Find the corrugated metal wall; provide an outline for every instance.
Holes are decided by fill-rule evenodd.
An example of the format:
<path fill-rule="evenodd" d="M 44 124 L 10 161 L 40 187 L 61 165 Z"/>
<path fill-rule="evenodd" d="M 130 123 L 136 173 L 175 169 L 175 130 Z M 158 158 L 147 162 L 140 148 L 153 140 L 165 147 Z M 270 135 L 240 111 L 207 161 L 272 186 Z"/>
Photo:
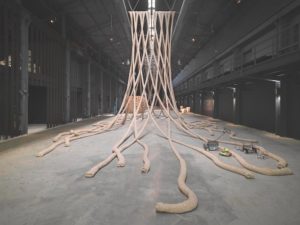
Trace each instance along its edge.
<path fill-rule="evenodd" d="M 218 90 L 218 112 L 218 118 L 219 118 L 226 121 L 234 122 L 234 115 L 233 96 L 233 92 L 231 89 L 227 88 L 223 88 Z"/>
<path fill-rule="evenodd" d="M 27 48 L 27 38 L 21 40 L 21 28 L 28 29 L 21 26 L 21 19 L 23 15 L 23 8 L 19 5 L 9 1 L 0 1 L 0 138 L 6 138 L 19 135 L 23 132 L 23 125 L 27 131 L 27 116 L 30 122 L 45 121 L 48 127 L 52 127 L 66 122 L 66 113 L 68 95 L 67 91 L 68 81 L 70 84 L 70 121 L 75 121 L 79 118 L 94 116 L 104 112 L 113 112 L 116 101 L 117 94 L 121 92 L 115 88 L 122 88 L 121 95 L 124 93 L 124 84 L 116 85 L 119 82 L 117 76 L 110 71 L 111 65 L 107 68 L 105 68 L 89 56 L 81 53 L 79 54 L 75 45 L 67 45 L 70 40 L 52 28 L 46 23 L 31 15 L 31 20 L 28 30 L 28 67 L 22 68 L 21 63 L 21 58 L 27 58 L 26 54 Z M 28 86 L 21 88 L 21 76 L 24 70 L 28 71 Z M 21 107 L 21 97 L 28 95 L 29 116 L 27 113 L 27 100 L 22 102 L 26 105 L 22 112 Z M 25 41 L 26 48 L 22 56 L 21 45 Z M 67 71 L 70 66 L 70 80 L 67 79 Z M 66 54 L 70 56 L 69 65 Z M 23 86 L 27 84 L 27 82 L 22 82 Z M 39 104 L 36 102 L 42 102 L 46 104 Z M 24 89 L 29 91 L 20 91 Z"/>
<path fill-rule="evenodd" d="M 252 127 L 273 132 L 275 131 L 275 94 L 274 89 L 275 83 L 266 81 L 265 82 L 261 81 L 262 82 L 254 82 L 250 84 L 245 85 L 241 88 L 240 103 L 240 110 L 241 124 Z"/>
<path fill-rule="evenodd" d="M 19 107 L 19 95 L 24 94 L 26 95 L 28 93 L 19 93 L 20 82 L 19 84 L 20 76 L 20 58 L 19 54 L 20 50 L 20 16 L 17 9 L 14 5 L 8 4 L 8 1 L 0 1 L 0 136 L 8 137 L 11 136 L 15 136 L 20 134 L 19 125 L 20 108 Z"/>
<path fill-rule="evenodd" d="M 64 107 L 65 65 L 65 44 L 64 40 L 54 33 L 50 31 L 44 26 L 36 20 L 33 20 L 29 28 L 29 43 L 28 58 L 29 85 L 45 87 L 47 91 L 46 103 L 46 119 L 47 127 L 52 127 L 64 123 Z M 36 110 L 39 110 L 39 106 L 36 104 Z M 29 98 L 31 98 L 30 93 L 29 94 Z"/>
<path fill-rule="evenodd" d="M 299 100 L 300 94 L 300 78 L 299 73 L 295 73 L 290 77 L 288 78 L 287 95 L 287 100 L 288 98 L 287 105 L 287 136 L 295 138 L 300 139 L 300 98 Z"/>

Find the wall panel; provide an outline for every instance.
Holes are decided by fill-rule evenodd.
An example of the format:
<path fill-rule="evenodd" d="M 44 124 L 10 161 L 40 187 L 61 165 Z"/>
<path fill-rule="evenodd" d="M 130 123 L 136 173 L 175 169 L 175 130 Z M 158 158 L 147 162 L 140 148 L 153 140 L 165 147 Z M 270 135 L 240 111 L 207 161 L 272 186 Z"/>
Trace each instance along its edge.
<path fill-rule="evenodd" d="M 274 132 L 275 128 L 275 95 L 274 91 L 275 87 L 275 83 L 266 81 L 265 82 L 261 81 L 257 81 L 245 85 L 241 88 L 240 97 L 240 112 L 241 124 L 252 127 L 272 132 Z"/>
<path fill-rule="evenodd" d="M 47 90 L 47 114 L 46 118 L 47 127 L 52 127 L 63 123 L 64 119 L 64 112 L 63 108 L 64 104 L 64 96 L 65 72 L 64 74 L 65 66 L 65 50 L 66 46 L 64 40 L 59 35 L 37 19 L 34 18 L 29 28 L 29 47 L 28 51 L 29 61 L 28 65 L 29 79 L 29 85 L 40 87 L 45 87 Z"/>
<path fill-rule="evenodd" d="M 218 118 L 222 119 L 223 120 L 233 122 L 234 120 L 234 116 L 233 97 L 233 91 L 230 89 L 228 88 L 218 89 Z"/>
<path fill-rule="evenodd" d="M 290 137 L 300 139 L 300 78 L 299 74 L 294 74 L 294 75 L 288 78 L 287 99 L 287 135 Z"/>
<path fill-rule="evenodd" d="M 19 118 L 20 114 L 19 98 L 21 94 L 27 95 L 27 93 L 19 93 L 20 85 L 20 22 L 20 16 L 18 13 L 18 8 L 7 1 L 0 1 L 0 136 L 5 137 L 16 136 L 20 134 L 20 122 Z"/>
<path fill-rule="evenodd" d="M 203 100 L 202 110 L 202 114 L 208 116 L 213 117 L 214 113 L 214 99 L 211 93 L 207 93 L 203 95 L 203 99 L 202 102 Z"/>

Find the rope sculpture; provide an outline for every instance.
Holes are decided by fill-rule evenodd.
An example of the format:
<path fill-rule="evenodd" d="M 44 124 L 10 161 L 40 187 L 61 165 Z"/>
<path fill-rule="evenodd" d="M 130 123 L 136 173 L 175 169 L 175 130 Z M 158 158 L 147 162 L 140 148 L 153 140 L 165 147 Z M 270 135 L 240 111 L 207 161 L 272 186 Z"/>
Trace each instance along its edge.
<path fill-rule="evenodd" d="M 212 152 L 206 151 L 200 147 L 187 144 L 172 137 L 172 133 L 171 126 L 174 126 L 180 131 L 193 138 L 197 139 L 201 143 L 207 143 L 213 139 L 195 133 L 194 129 L 201 129 L 207 132 L 211 136 L 216 132 L 223 132 L 225 129 L 218 128 L 214 120 L 204 120 L 187 123 L 177 108 L 172 84 L 171 63 L 171 40 L 174 16 L 174 12 L 152 11 L 129 12 L 131 23 L 132 47 L 131 63 L 128 80 L 127 88 L 119 111 L 115 117 L 110 121 L 101 121 L 94 124 L 90 128 L 84 129 L 72 130 L 69 132 L 63 132 L 54 137 L 52 145 L 37 154 L 38 158 L 44 156 L 52 151 L 56 148 L 61 145 L 69 146 L 72 141 L 114 130 L 122 126 L 128 121 L 130 121 L 127 130 L 117 143 L 112 148 L 112 152 L 107 158 L 95 165 L 85 173 L 85 177 L 93 177 L 101 169 L 107 165 L 116 158 L 118 167 L 126 166 L 126 162 L 123 152 L 134 144 L 140 145 L 144 149 L 142 173 L 146 173 L 150 170 L 149 149 L 148 145 L 142 141 L 143 137 L 148 134 L 144 132 L 147 125 L 152 122 L 159 132 L 161 137 L 166 139 L 179 162 L 180 166 L 179 176 L 177 181 L 179 190 L 186 196 L 186 200 L 173 204 L 158 202 L 155 207 L 157 212 L 174 213 L 183 213 L 191 211 L 197 207 L 198 199 L 195 193 L 186 185 L 187 171 L 186 162 L 175 147 L 175 143 L 192 149 L 208 158 L 219 167 L 247 178 L 254 178 L 254 172 L 266 175 L 288 175 L 293 173 L 287 167 L 287 162 L 280 157 L 269 152 L 257 144 L 255 140 L 238 138 L 233 132 L 226 131 L 222 137 L 223 139 L 226 135 L 234 141 L 227 141 L 220 138 L 219 143 L 228 144 L 235 146 L 242 146 L 246 143 L 254 144 L 255 148 L 263 155 L 269 156 L 278 162 L 278 168 L 275 169 L 258 167 L 248 162 L 239 155 L 231 150 L 234 158 L 240 163 L 241 167 L 235 166 L 224 162 Z M 167 124 L 167 129 L 163 129 L 162 124 Z M 164 118 L 164 123 L 160 121 Z M 128 113 L 131 117 L 127 118 Z"/>

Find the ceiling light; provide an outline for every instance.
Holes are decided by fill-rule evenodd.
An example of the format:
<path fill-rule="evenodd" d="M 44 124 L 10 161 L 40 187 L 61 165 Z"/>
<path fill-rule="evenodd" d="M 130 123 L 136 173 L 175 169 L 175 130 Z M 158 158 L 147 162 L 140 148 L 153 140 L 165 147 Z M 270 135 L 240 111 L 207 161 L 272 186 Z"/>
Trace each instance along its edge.
<path fill-rule="evenodd" d="M 109 41 L 110 40 L 112 42 L 114 40 L 113 37 L 110 37 Z"/>
<path fill-rule="evenodd" d="M 148 0 L 148 10 L 155 10 L 155 0 Z"/>
<path fill-rule="evenodd" d="M 235 0 L 236 4 L 240 4 L 241 2 L 241 0 Z"/>
<path fill-rule="evenodd" d="M 193 36 L 192 41 L 193 42 L 197 41 L 196 40 Z"/>
<path fill-rule="evenodd" d="M 56 22 L 56 18 L 54 17 L 52 18 L 48 21 L 52 24 L 54 24 Z"/>
<path fill-rule="evenodd" d="M 55 16 L 51 16 L 49 19 L 49 23 L 53 24 L 53 22 L 54 24 L 57 20 Z"/>
<path fill-rule="evenodd" d="M 126 64 L 124 63 L 126 62 L 122 61 L 122 65 Z"/>

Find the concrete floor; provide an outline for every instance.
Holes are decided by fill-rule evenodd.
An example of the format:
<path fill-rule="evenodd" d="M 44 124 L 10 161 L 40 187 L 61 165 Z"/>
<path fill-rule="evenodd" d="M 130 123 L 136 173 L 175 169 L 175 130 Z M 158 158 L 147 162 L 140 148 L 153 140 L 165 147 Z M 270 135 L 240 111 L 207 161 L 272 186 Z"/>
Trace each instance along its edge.
<path fill-rule="evenodd" d="M 47 125 L 45 124 L 29 124 L 28 129 L 28 134 L 31 134 L 43 131 L 47 129 Z"/>
<path fill-rule="evenodd" d="M 112 146 L 125 131 L 126 127 L 121 128 L 113 132 L 107 133 L 73 142 L 70 148 L 61 147 L 43 158 L 34 157 L 35 153 L 50 143 L 50 139 L 57 132 L 70 129 L 70 126 L 65 126 L 0 144 L 0 225 L 51 225 L 55 224 L 90 225 L 100 224 L 107 225 L 175 224 L 182 225 L 194 224 L 269 225 L 300 225 L 300 141 L 276 136 L 267 132 L 257 130 L 220 121 L 219 124 L 238 132 L 238 136 L 257 139 L 265 148 L 284 157 L 296 175 L 280 177 L 270 177 L 257 174 L 255 180 L 249 180 L 218 168 L 209 160 L 203 156 L 189 149 L 176 145 L 178 149 L 187 162 L 188 168 L 188 177 L 187 182 L 199 198 L 199 207 L 191 213 L 177 215 L 159 214 L 155 212 L 154 208 L 156 201 L 177 202 L 184 198 L 177 189 L 177 179 L 179 168 L 178 162 L 165 140 L 159 138 L 153 133 L 143 138 L 150 148 L 151 169 L 148 174 L 141 174 L 140 169 L 142 165 L 142 150 L 137 144 L 124 152 L 128 164 L 123 168 L 117 168 L 115 161 L 101 171 L 93 178 L 85 178 L 84 174 L 90 167 L 110 154 Z M 255 155 L 243 155 L 250 161 L 259 165 L 272 166 L 276 164 L 270 159 L 262 160 L 256 159 Z M 189 143 L 202 146 L 200 142 L 184 136 L 174 129 L 174 136 Z M 186 120 L 199 120 L 199 116 L 189 115 Z M 78 126 L 84 126 L 94 121 L 81 121 Z M 236 164 L 233 159 L 221 158 L 229 162 Z M 204 130 L 198 132 L 208 135 Z M 150 126 L 149 131 L 153 130 Z"/>

